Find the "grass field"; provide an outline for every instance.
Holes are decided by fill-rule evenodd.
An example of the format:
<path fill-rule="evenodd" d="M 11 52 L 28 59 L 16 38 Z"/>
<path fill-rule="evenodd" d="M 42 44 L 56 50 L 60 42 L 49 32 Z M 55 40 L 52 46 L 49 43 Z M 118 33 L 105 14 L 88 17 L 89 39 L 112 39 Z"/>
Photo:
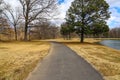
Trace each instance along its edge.
<path fill-rule="evenodd" d="M 69 41 L 64 40 L 60 39 L 62 40 L 56 40 L 65 44 L 73 50 L 79 55 L 81 56 L 91 64 L 92 64 L 93 68 L 94 67 L 104 76 L 105 80 L 120 80 L 120 50 L 116 50 L 108 47 L 106 47 L 95 43 L 101 40 L 99 39 L 100 40 L 90 39 L 85 39 L 85 43 L 81 43 L 80 44 L 79 39 L 67 40 Z"/>
<path fill-rule="evenodd" d="M 39 61 L 43 59 L 48 53 L 48 52 L 50 45 L 48 42 L 44 41 L 32 41 L 30 42 L 0 42 L 0 80 L 21 80 L 25 79 L 28 75 L 34 68 L 38 62 Z M 81 43 L 80 44 L 79 39 L 66 40 L 68 41 L 61 39 L 57 39 L 53 41 L 55 41 L 61 42 L 69 47 L 73 50 L 79 55 L 81 56 L 90 63 L 94 67 L 104 76 L 105 80 L 120 80 L 120 50 L 116 50 L 108 47 L 106 47 L 95 43 L 97 42 L 101 40 L 102 39 L 85 39 L 85 43 Z M 50 40 L 46 40 L 49 41 L 51 41 Z M 54 40 L 51 40 L 52 41 Z"/>
<path fill-rule="evenodd" d="M 31 42 L 0 42 L 0 80 L 22 80 L 28 76 L 28 75 L 34 68 L 38 62 L 39 61 L 43 59 L 48 53 L 48 52 L 50 45 L 48 42 L 38 41 L 33 41 Z"/>

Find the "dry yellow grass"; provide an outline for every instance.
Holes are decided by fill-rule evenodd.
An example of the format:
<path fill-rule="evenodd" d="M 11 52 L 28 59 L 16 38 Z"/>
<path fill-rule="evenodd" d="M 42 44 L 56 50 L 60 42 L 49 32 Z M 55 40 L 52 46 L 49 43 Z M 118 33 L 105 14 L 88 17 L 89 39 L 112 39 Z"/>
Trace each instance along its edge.
<path fill-rule="evenodd" d="M 34 41 L 30 42 L 0 42 L 0 80 L 23 80 L 29 73 L 30 72 L 32 71 L 38 62 L 39 61 L 48 54 L 49 46 L 50 46 L 48 42 L 38 41 Z"/>
<path fill-rule="evenodd" d="M 105 80 L 120 80 L 120 50 L 116 50 L 108 47 L 97 44 L 95 43 L 101 40 L 89 39 L 85 39 L 85 43 L 81 43 L 80 44 L 79 39 L 75 39 L 66 41 L 66 40 L 59 39 L 55 41 L 63 42 L 65 44 L 81 56 L 91 64 L 92 64 L 93 68 L 94 67 L 104 76 Z"/>

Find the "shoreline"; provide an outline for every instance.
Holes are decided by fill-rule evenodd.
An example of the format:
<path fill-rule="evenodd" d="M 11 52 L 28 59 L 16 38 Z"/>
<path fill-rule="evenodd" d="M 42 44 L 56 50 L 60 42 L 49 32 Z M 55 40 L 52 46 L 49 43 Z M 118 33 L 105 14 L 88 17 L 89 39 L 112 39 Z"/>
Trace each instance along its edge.
<path fill-rule="evenodd" d="M 120 38 L 95 38 L 93 39 L 100 40 L 120 40 Z"/>

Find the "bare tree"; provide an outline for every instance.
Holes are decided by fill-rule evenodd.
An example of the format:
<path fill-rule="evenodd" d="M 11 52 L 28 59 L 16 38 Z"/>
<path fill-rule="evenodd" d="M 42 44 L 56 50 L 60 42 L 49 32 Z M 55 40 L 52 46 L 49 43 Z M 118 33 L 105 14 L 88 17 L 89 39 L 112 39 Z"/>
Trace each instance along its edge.
<path fill-rule="evenodd" d="M 20 12 L 18 7 L 14 8 L 16 9 L 10 8 L 12 7 L 8 4 L 6 4 L 6 7 L 3 13 L 10 23 L 14 28 L 15 38 L 16 41 L 17 39 L 17 26 L 19 25 L 20 21 Z"/>
<path fill-rule="evenodd" d="M 7 40 L 8 39 L 9 40 L 13 39 L 12 34 L 13 36 L 13 27 L 12 29 L 7 21 L 8 20 L 3 17 L 0 17 L 0 40 L 4 40 L 3 39 Z M 5 39 L 5 38 L 6 38 L 7 39 Z"/>
<path fill-rule="evenodd" d="M 0 15 L 2 13 L 1 4 L 2 4 L 2 0 L 0 0 Z"/>
<path fill-rule="evenodd" d="M 53 10 L 56 6 L 56 0 L 19 0 L 22 6 L 24 21 L 25 19 L 25 27 L 24 40 L 27 40 L 27 34 L 28 28 L 29 26 L 28 27 L 29 24 L 37 19 L 41 19 L 46 18 L 46 15 L 49 15 Z"/>
<path fill-rule="evenodd" d="M 33 39 L 54 39 L 58 37 L 59 33 L 59 28 L 55 25 L 48 21 L 44 22 L 38 22 L 33 25 L 35 26 L 31 26 L 30 31 L 30 38 Z"/>
<path fill-rule="evenodd" d="M 4 0 L 0 0 L 0 17 L 2 17 L 2 14 L 5 9 L 6 5 L 4 4 Z"/>

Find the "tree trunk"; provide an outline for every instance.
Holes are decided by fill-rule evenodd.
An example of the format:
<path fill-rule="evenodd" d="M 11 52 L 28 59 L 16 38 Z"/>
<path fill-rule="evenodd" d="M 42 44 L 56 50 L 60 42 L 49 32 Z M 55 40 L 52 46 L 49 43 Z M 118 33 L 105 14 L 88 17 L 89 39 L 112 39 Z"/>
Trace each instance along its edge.
<path fill-rule="evenodd" d="M 84 41 L 84 29 L 82 27 L 81 36 L 81 41 L 79 42 L 83 43 Z"/>
<path fill-rule="evenodd" d="M 70 41 L 71 39 L 71 33 L 69 31 L 68 38 Z"/>
<path fill-rule="evenodd" d="M 28 25 L 29 24 L 25 23 L 25 29 L 24 36 L 24 40 L 27 41 L 27 37 Z"/>
<path fill-rule="evenodd" d="M 15 37 L 16 42 L 17 40 L 17 30 L 16 25 L 14 25 Z"/>
<path fill-rule="evenodd" d="M 29 42 L 31 40 L 30 31 L 30 27 L 29 30 Z"/>

